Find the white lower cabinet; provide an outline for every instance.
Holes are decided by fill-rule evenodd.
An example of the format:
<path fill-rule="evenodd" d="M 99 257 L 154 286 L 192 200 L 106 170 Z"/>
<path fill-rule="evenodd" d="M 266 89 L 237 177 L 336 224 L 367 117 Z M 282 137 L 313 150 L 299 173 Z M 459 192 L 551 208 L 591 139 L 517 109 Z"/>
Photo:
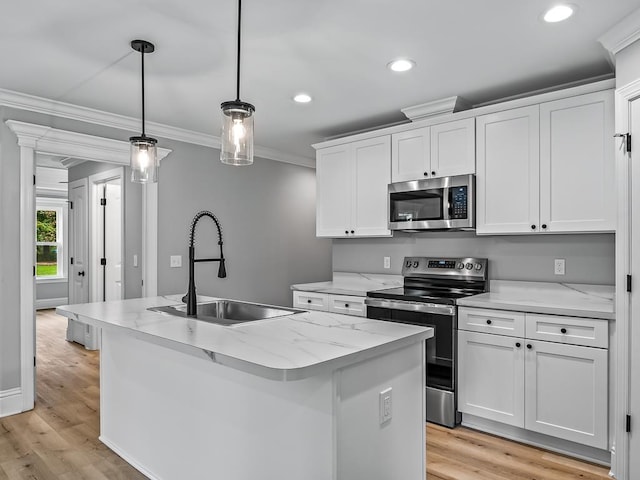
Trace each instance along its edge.
<path fill-rule="evenodd" d="M 523 337 L 463 330 L 468 325 L 472 326 L 467 330 L 477 330 L 476 322 L 461 321 L 458 336 L 458 372 L 459 386 L 458 409 L 464 413 L 601 449 L 608 449 L 608 332 L 606 320 L 532 314 L 504 311 L 521 317 L 525 327 Z M 496 318 L 483 309 L 460 308 L 460 319 Z M 534 337 L 547 334 L 555 341 L 542 341 Z M 584 345 L 575 345 L 582 340 Z"/>
<path fill-rule="evenodd" d="M 293 307 L 298 309 L 325 311 L 336 313 L 366 317 L 366 312 L 365 297 L 340 295 L 302 291 L 293 291 Z"/>

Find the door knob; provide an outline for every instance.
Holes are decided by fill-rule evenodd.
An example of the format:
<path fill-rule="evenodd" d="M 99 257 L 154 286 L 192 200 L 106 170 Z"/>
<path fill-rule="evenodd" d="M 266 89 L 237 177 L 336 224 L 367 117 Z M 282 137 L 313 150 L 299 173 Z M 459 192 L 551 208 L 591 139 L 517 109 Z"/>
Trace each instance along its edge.
<path fill-rule="evenodd" d="M 79 272 L 78 271 L 78 276 L 83 276 L 83 277 L 85 276 L 85 272 L 83 271 Z"/>

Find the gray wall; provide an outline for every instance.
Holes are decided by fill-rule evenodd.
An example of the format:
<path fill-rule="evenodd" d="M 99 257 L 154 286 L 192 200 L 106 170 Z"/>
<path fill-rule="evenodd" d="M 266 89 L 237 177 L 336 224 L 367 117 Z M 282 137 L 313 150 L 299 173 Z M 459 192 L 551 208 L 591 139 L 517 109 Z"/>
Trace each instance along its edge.
<path fill-rule="evenodd" d="M 220 164 L 218 151 L 191 145 L 184 145 L 161 162 L 159 187 L 159 247 L 158 284 L 159 294 L 185 293 L 188 280 L 188 230 L 193 217 L 199 210 L 211 210 L 222 223 L 228 278 L 217 279 L 217 263 L 200 263 L 196 265 L 196 284 L 198 293 L 272 304 L 291 305 L 292 295 L 289 288 L 291 284 L 331 279 L 331 240 L 315 238 L 315 170 L 263 159 L 256 159 L 254 165 L 247 167 L 236 167 Z M 213 221 L 204 217 L 198 224 L 196 232 L 196 257 L 218 257 L 217 236 Z M 169 268 L 170 255 L 182 255 L 182 268 Z M 168 141 L 165 147 L 174 148 Z"/>
<path fill-rule="evenodd" d="M 36 300 L 43 300 L 61 298 L 68 298 L 68 282 L 48 282 L 38 282 L 36 285 Z"/>
<path fill-rule="evenodd" d="M 614 285 L 615 279 L 615 234 L 488 236 L 480 236 L 467 232 L 400 233 L 389 239 L 338 239 L 333 242 L 333 271 L 400 274 L 404 255 L 433 256 L 468 256 L 485 257 L 489 259 L 489 275 L 491 279 L 581 283 Z M 564 258 L 566 262 L 566 274 L 562 276 L 553 275 L 554 258 Z M 383 269 L 383 256 L 391 256 L 391 269 Z"/>
<path fill-rule="evenodd" d="M 140 184 L 135 184 L 130 181 L 130 168 L 125 166 L 123 179 L 124 221 L 124 235 L 125 239 L 123 265 L 123 279 L 125 287 L 124 298 L 139 298 L 142 294 L 142 226 L 141 222 L 142 202 L 142 188 Z M 69 169 L 69 182 L 88 177 L 95 174 L 118 167 L 112 164 L 95 162 L 85 162 Z M 139 262 L 137 267 L 133 266 L 133 255 L 138 255 Z"/>

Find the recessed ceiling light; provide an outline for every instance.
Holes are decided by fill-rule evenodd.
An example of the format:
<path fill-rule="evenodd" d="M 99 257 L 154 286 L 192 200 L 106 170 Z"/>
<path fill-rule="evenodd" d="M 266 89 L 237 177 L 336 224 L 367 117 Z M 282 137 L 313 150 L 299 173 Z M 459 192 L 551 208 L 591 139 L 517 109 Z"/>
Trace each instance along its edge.
<path fill-rule="evenodd" d="M 567 19 L 573 15 L 574 11 L 574 7 L 566 4 L 558 5 L 553 7 L 546 11 L 543 17 L 544 20 L 549 23 L 554 23 L 563 21 Z"/>
<path fill-rule="evenodd" d="M 415 62 L 411 60 L 407 59 L 398 59 L 389 63 L 387 66 L 390 70 L 397 72 L 404 72 L 410 70 L 415 66 Z"/>
<path fill-rule="evenodd" d="M 298 103 L 308 103 L 312 101 L 312 97 L 309 95 L 305 93 L 299 93 L 293 97 L 293 100 Z"/>

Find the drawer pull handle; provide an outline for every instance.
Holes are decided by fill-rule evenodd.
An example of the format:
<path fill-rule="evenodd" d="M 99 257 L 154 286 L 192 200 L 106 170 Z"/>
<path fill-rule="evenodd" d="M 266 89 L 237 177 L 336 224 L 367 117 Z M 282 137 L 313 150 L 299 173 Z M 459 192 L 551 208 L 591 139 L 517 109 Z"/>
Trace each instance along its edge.
<path fill-rule="evenodd" d="M 566 334 L 567 333 L 567 329 L 565 328 L 561 328 L 561 332 L 562 334 Z"/>
<path fill-rule="evenodd" d="M 311 304 L 309 303 L 312 303 L 312 300 L 310 299 L 308 299 L 307 302 L 307 303 Z"/>
<path fill-rule="evenodd" d="M 493 322 L 489 319 L 486 320 L 487 325 L 491 325 L 492 323 Z"/>
<path fill-rule="evenodd" d="M 520 342 L 516 342 L 516 344 L 515 344 L 517 348 L 520 348 L 521 347 L 521 343 Z"/>
<path fill-rule="evenodd" d="M 345 308 L 349 308 L 349 304 L 345 304 Z"/>
<path fill-rule="evenodd" d="M 532 345 L 531 344 L 527 344 L 527 348 L 530 349 L 532 349 Z"/>

